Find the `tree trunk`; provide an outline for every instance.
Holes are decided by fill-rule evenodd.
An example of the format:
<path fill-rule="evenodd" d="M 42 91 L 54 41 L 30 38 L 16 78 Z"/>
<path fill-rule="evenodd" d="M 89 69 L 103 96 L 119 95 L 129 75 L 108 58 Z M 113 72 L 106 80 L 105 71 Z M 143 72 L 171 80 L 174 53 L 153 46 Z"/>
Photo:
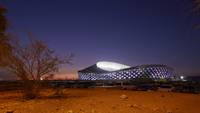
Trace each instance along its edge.
<path fill-rule="evenodd" d="M 38 97 L 40 92 L 41 86 L 39 81 L 33 80 L 34 81 L 30 80 L 25 80 L 27 81 L 23 81 L 23 86 L 24 86 L 23 90 L 24 98 L 29 99 L 33 99 Z"/>

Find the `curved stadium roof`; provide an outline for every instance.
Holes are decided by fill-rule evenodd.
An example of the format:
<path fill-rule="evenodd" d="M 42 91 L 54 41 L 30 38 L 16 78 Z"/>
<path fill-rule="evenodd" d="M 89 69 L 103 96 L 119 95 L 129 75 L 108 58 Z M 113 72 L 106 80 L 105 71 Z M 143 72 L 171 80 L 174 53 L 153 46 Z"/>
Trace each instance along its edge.
<path fill-rule="evenodd" d="M 108 71 L 112 71 L 110 72 L 115 71 L 116 71 L 129 68 L 131 67 L 123 64 L 122 64 L 114 62 L 104 61 L 99 61 L 101 62 L 97 62 L 96 65 L 97 67 L 103 70 Z"/>
<path fill-rule="evenodd" d="M 110 72 L 117 71 L 125 69 L 131 68 L 130 66 L 114 62 L 106 61 L 100 61 L 95 64 L 79 71 L 79 72 L 88 73 L 92 72 L 99 73 L 106 73 Z"/>

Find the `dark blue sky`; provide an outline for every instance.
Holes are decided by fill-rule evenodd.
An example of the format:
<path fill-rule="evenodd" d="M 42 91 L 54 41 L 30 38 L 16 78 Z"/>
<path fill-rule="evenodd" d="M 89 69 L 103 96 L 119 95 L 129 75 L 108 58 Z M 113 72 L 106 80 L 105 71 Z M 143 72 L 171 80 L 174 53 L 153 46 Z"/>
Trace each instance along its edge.
<path fill-rule="evenodd" d="M 190 0 L 88 0 L 12 0 L 1 0 L 1 2 L 8 10 L 7 17 L 10 23 L 10 31 L 18 34 L 23 40 L 27 40 L 26 33 L 30 31 L 37 37 L 48 43 L 53 48 L 58 52 L 56 53 L 63 55 L 71 52 L 75 54 L 74 65 L 69 69 L 79 69 L 93 64 L 98 61 L 103 60 L 113 61 L 133 66 L 144 64 L 166 64 L 175 68 L 178 72 L 185 73 L 200 73 L 200 35 L 198 30 L 192 29 L 192 26 L 199 18 L 192 16 L 191 9 L 192 11 L 192 4 Z"/>

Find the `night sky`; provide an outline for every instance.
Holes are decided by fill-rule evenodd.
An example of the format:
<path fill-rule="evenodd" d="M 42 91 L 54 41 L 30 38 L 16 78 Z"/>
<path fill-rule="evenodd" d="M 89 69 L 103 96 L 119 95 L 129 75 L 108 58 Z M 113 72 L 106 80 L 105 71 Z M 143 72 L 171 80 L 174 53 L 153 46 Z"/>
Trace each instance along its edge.
<path fill-rule="evenodd" d="M 184 73 L 188 74 L 193 73 L 200 73 L 200 30 L 195 30 L 192 28 L 194 24 L 198 22 L 199 17 L 195 16 L 192 12 L 192 0 L 88 0 L 11 0 L 1 0 L 0 4 L 1 4 L 9 10 L 6 15 L 10 24 L 8 31 L 17 34 L 23 41 L 27 40 L 26 32 L 31 32 L 38 38 L 44 41 L 60 55 L 65 55 L 69 53 L 75 54 L 74 61 L 73 60 L 74 65 L 64 67 L 63 70 L 74 71 L 84 68 L 102 60 L 113 61 L 133 66 L 144 64 L 165 64 L 175 68 L 178 73 Z"/>

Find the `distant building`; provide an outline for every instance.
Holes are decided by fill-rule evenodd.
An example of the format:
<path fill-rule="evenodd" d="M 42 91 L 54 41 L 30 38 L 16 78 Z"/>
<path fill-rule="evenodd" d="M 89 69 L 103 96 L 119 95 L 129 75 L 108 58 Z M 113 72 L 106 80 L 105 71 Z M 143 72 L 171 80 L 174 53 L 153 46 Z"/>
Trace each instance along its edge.
<path fill-rule="evenodd" d="M 102 62 L 97 62 L 97 63 L 89 67 L 82 70 L 78 71 L 78 75 L 80 80 L 124 80 L 141 79 L 161 80 L 172 80 L 175 75 L 173 68 L 169 67 L 165 65 L 145 65 L 137 66 L 133 67 L 122 64 L 116 63 L 115 62 L 101 61 Z"/>

